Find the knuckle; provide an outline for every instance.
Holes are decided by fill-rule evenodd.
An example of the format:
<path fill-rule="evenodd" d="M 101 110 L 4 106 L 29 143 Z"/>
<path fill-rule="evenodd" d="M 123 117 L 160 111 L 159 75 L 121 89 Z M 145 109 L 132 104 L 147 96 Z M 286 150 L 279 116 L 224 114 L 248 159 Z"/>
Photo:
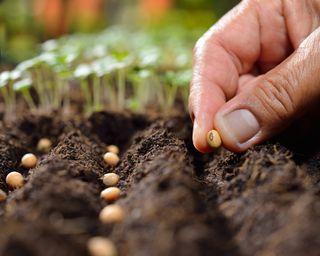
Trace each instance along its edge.
<path fill-rule="evenodd" d="M 197 58 L 204 55 L 202 54 L 207 51 L 208 37 L 206 32 L 202 37 L 199 38 L 195 44 L 194 48 L 193 49 L 193 55 L 196 59 Z"/>
<path fill-rule="evenodd" d="M 273 117 L 283 121 L 289 118 L 292 114 L 296 112 L 296 108 L 294 98 L 293 86 L 292 85 L 292 79 L 279 74 L 274 78 L 269 77 L 264 79 L 254 92 L 255 96 L 266 112 L 268 114 Z"/>

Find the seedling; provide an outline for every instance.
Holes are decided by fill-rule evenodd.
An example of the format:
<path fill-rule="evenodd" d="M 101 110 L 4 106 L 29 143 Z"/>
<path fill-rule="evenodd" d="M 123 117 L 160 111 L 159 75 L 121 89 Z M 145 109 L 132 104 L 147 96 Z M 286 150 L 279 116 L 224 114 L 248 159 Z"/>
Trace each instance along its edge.
<path fill-rule="evenodd" d="M 125 106 L 126 90 L 126 75 L 128 71 L 127 70 L 131 64 L 132 64 L 133 60 L 131 56 L 129 56 L 123 59 L 121 57 L 123 56 L 120 56 L 118 62 L 117 61 L 114 65 L 114 69 L 116 70 L 117 76 L 116 75 L 117 83 L 117 104 L 118 110 L 123 110 Z"/>
<path fill-rule="evenodd" d="M 18 172 L 13 171 L 15 172 L 10 172 L 6 177 L 6 181 L 7 185 L 14 189 L 20 188 L 22 187 L 24 183 L 24 179 L 22 175 Z"/>
<path fill-rule="evenodd" d="M 157 84 L 155 80 L 156 74 L 152 71 L 147 69 L 143 69 L 139 71 L 137 73 L 134 69 L 130 75 L 130 80 L 132 84 L 133 90 L 133 97 L 130 99 L 129 104 L 129 108 L 134 111 L 140 112 L 147 108 L 148 104 L 155 101 L 155 95 L 161 92 L 158 89 L 155 85 Z"/>
<path fill-rule="evenodd" d="M 0 90 L 2 94 L 5 105 L 8 112 L 10 113 L 14 110 L 15 104 L 15 100 L 16 96 L 14 91 L 11 86 L 13 81 L 16 79 L 18 79 L 21 74 L 20 72 L 14 72 L 16 71 L 8 72 L 10 71 L 5 71 L 0 74 Z"/>
<path fill-rule="evenodd" d="M 116 256 L 118 255 L 117 250 L 113 242 L 109 239 L 102 237 L 96 236 L 98 237 L 93 237 L 88 240 L 87 244 L 87 248 L 90 255 L 91 256 Z"/>
<path fill-rule="evenodd" d="M 72 103 L 70 88 L 78 87 L 84 97 L 84 108 L 86 113 L 105 109 L 120 110 L 128 109 L 139 112 L 143 112 L 150 106 L 154 109 L 161 109 L 166 112 L 170 112 L 178 95 L 182 97 L 183 101 L 187 105 L 188 86 L 191 75 L 191 48 L 198 33 L 175 26 L 161 31 L 130 32 L 122 27 L 114 27 L 95 35 L 72 35 L 56 40 L 51 40 L 43 43 L 41 54 L 34 58 L 20 63 L 13 72 L 6 72 L 0 75 L 0 90 L 5 102 L 6 110 L 11 110 L 10 105 L 14 105 L 16 92 L 21 92 L 30 108 L 47 110 L 58 109 L 62 106 L 67 110 Z M 29 93 L 32 88 L 32 97 Z M 37 99 L 36 105 L 33 99 Z"/>
<path fill-rule="evenodd" d="M 39 140 L 37 146 L 37 150 L 40 152 L 44 153 L 48 153 L 50 150 L 52 146 L 52 141 L 47 138 L 43 138 Z"/>
<path fill-rule="evenodd" d="M 106 164 L 113 167 L 117 165 L 118 164 L 120 160 L 117 154 L 111 152 L 107 152 L 104 156 L 105 157 L 103 157 Z"/>
<path fill-rule="evenodd" d="M 79 79 L 80 81 L 80 85 L 82 92 L 83 93 L 85 102 L 84 101 L 86 111 L 90 111 L 91 109 L 92 104 L 91 95 L 90 91 L 88 78 L 93 72 L 93 71 L 89 65 L 85 64 L 82 64 L 78 66 L 74 72 L 74 77 Z"/>
<path fill-rule="evenodd" d="M 6 200 L 7 196 L 7 195 L 1 188 L 0 191 L 0 202 L 2 202 Z"/>
<path fill-rule="evenodd" d="M 179 88 L 186 106 L 187 100 L 188 90 L 188 86 L 191 80 L 192 72 L 191 70 L 181 70 L 183 71 L 176 72 L 172 71 L 168 71 L 165 75 L 165 79 L 166 85 L 164 88 L 165 93 L 165 97 L 167 100 L 167 102 L 164 109 L 168 110 L 172 109 L 172 108 L 177 97 L 178 91 Z"/>
<path fill-rule="evenodd" d="M 31 78 L 25 78 L 13 84 L 13 87 L 14 91 L 22 93 L 26 101 L 29 106 L 30 109 L 36 109 L 36 106 L 30 93 L 31 85 L 32 87 L 32 82 Z"/>
<path fill-rule="evenodd" d="M 28 169 L 33 168 L 36 166 L 37 162 L 37 158 L 34 154 L 30 153 L 29 153 L 27 154 L 26 154 L 22 157 L 21 162 L 21 163 L 23 167 Z"/>
<path fill-rule="evenodd" d="M 211 147 L 215 149 L 220 147 L 222 143 L 221 138 L 219 134 L 216 130 L 212 130 L 208 132 L 207 137 L 207 142 L 209 145 Z"/>
<path fill-rule="evenodd" d="M 9 71 L 5 71 L 0 74 L 0 89 L 6 106 L 10 106 L 11 105 L 9 96 L 7 84 L 8 84 L 10 77 L 10 73 Z"/>
<path fill-rule="evenodd" d="M 119 148 L 115 145 L 110 145 L 108 146 L 107 147 L 107 151 L 115 154 L 119 154 Z"/>
<path fill-rule="evenodd" d="M 125 216 L 124 210 L 123 210 L 121 206 L 112 204 L 114 205 L 109 205 L 103 208 L 99 216 L 101 222 L 105 224 L 110 224 L 122 222 Z"/>
<path fill-rule="evenodd" d="M 95 105 L 96 110 L 100 110 L 101 105 L 98 105 L 104 101 L 108 103 L 108 106 L 112 109 L 117 109 L 117 98 L 116 89 L 113 84 L 113 78 L 112 76 L 115 68 L 114 67 L 115 59 L 108 56 L 101 59 L 95 61 L 90 65 L 94 71 L 95 78 L 94 79 L 94 87 L 95 92 L 94 99 L 96 106 Z M 101 99 L 101 97 L 104 98 L 105 99 Z"/>
<path fill-rule="evenodd" d="M 119 188 L 115 187 L 110 187 L 103 190 L 100 195 L 105 201 L 109 202 L 113 202 L 119 199 L 121 195 L 121 190 Z"/>
<path fill-rule="evenodd" d="M 113 173 L 108 173 L 103 176 L 103 181 L 104 185 L 108 186 L 106 187 L 111 187 L 117 185 L 117 184 L 119 181 L 119 176 L 117 174 Z"/>

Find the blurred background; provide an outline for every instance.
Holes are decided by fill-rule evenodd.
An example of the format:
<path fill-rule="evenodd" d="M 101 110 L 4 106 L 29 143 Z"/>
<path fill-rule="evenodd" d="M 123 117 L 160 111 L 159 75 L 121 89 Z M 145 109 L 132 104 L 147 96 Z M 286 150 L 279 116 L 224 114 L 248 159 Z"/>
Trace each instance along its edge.
<path fill-rule="evenodd" d="M 156 31 L 166 27 L 178 24 L 192 29 L 197 28 L 202 32 L 209 28 L 213 23 L 227 11 L 239 2 L 239 0 L 225 0 L 221 1 L 215 0 L 31 0 L 0 0 L 0 68 L 6 68 L 6 66 L 13 66 L 26 59 L 33 57 L 38 53 L 40 43 L 48 39 L 57 38 L 67 34 L 82 33 L 93 33 L 104 29 L 115 24 L 120 24 L 133 29 L 147 29 Z"/>

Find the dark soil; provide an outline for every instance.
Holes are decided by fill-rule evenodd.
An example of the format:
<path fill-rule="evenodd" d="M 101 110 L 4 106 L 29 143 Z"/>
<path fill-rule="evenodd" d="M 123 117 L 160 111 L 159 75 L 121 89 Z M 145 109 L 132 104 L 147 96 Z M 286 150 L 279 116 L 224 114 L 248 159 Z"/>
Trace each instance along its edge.
<path fill-rule="evenodd" d="M 201 155 L 194 150 L 191 141 L 191 123 L 188 117 L 182 116 L 152 119 L 144 116 L 101 112 L 93 114 L 90 118 L 64 119 L 57 113 L 50 116 L 29 115 L 10 124 L 0 124 L 0 188 L 9 193 L 7 200 L 0 204 L 0 256 L 58 256 L 87 255 L 86 242 L 91 236 L 102 235 L 113 240 L 119 251 L 119 255 L 132 256 L 154 256 L 241 255 L 320 255 L 320 152 L 316 150 L 306 153 L 307 146 L 290 150 L 278 142 L 258 146 L 243 154 L 235 154 L 223 149 L 209 155 Z M 126 218 L 122 223 L 113 225 L 102 225 L 97 217 L 105 203 L 100 198 L 100 192 L 104 187 L 99 177 L 110 171 L 118 173 L 122 179 L 119 185 L 124 194 L 118 202 L 126 210 Z M 121 163 L 114 170 L 103 163 L 102 156 L 107 144 L 118 144 L 121 149 Z M 26 177 L 26 185 L 19 190 L 11 191 L 5 183 L 5 175 L 11 171 L 19 171 Z M 28 152 L 36 152 L 41 158 L 37 167 L 28 171 L 20 167 L 21 156 Z M 35 150 L 37 142 L 41 137 L 49 137 L 55 144 L 49 154 L 41 154 Z"/>

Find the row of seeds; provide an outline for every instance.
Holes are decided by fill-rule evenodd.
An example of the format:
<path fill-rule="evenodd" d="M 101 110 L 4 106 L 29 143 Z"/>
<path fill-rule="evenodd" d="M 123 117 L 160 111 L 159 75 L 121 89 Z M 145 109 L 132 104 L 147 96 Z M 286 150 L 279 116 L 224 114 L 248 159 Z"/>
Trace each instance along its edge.
<path fill-rule="evenodd" d="M 100 221 L 105 224 L 112 224 L 121 222 L 124 218 L 125 214 L 122 207 L 114 203 L 120 198 L 121 194 L 121 190 L 116 186 L 119 181 L 119 176 L 115 173 L 111 172 L 104 175 L 102 179 L 104 184 L 107 188 L 102 191 L 100 195 L 102 199 L 110 204 L 106 206 L 101 210 L 99 217 Z M 88 240 L 87 247 L 89 252 L 91 256 L 114 256 L 118 255 L 117 250 L 114 244 L 110 239 L 100 236 L 96 236 Z M 120 160 L 118 155 L 119 153 L 119 149 L 116 145 L 111 145 L 107 147 L 107 153 L 103 157 L 105 163 L 110 166 L 114 167 L 118 164 Z"/>
<path fill-rule="evenodd" d="M 21 173 L 20 173 L 16 171 L 11 171 L 13 172 L 8 173 L 6 177 L 6 182 L 9 187 L 14 190 L 20 188 L 24 185 L 24 178 Z M 26 153 L 21 159 L 21 166 L 25 168 L 26 169 L 30 169 L 34 168 L 37 164 L 38 160 L 36 156 L 32 153 Z M 42 153 L 48 153 L 52 145 L 52 143 L 49 139 L 45 138 L 43 138 L 38 141 L 37 148 L 37 150 Z M 4 191 L 0 189 L 0 202 L 6 200 L 7 196 L 7 195 Z"/>
<path fill-rule="evenodd" d="M 101 198 L 105 200 L 106 202 L 111 203 L 102 209 L 99 216 L 101 222 L 107 224 L 111 224 L 121 222 L 124 218 L 124 212 L 121 206 L 115 204 L 111 204 L 121 197 L 121 193 L 120 189 L 116 187 L 119 181 L 119 176 L 114 173 L 108 173 L 103 176 L 103 183 L 108 187 L 101 192 Z M 100 236 L 90 238 L 87 245 L 87 246 L 91 256 L 114 256 L 118 255 L 117 250 L 113 242 L 110 239 Z M 118 164 L 120 160 L 118 155 L 119 153 L 119 148 L 114 145 L 110 145 L 107 149 L 108 152 L 104 155 L 104 160 L 107 165 L 114 167 Z M 210 130 L 207 135 L 207 143 L 211 148 L 216 149 L 220 147 L 222 143 L 219 133 L 215 130 Z"/>
<path fill-rule="evenodd" d="M 100 195 L 102 199 L 103 199 L 110 204 L 102 209 L 99 216 L 101 222 L 107 224 L 120 223 L 124 218 L 124 211 L 121 206 L 113 203 L 122 196 L 120 189 L 116 186 L 119 181 L 119 176 L 115 173 L 108 173 L 103 176 L 102 181 L 107 188 L 102 191 Z M 91 256 L 117 256 L 117 251 L 113 242 L 107 238 L 98 236 L 88 240 L 87 247 Z M 6 177 L 6 182 L 9 187 L 14 190 L 20 188 L 24 185 L 24 178 L 21 173 L 12 170 Z M 119 153 L 119 148 L 113 144 L 107 147 L 107 152 L 104 156 L 104 162 L 108 165 L 114 167 L 118 164 L 120 160 L 118 155 Z M 26 153 L 21 159 L 21 164 L 24 168 L 29 169 L 36 167 L 39 159 L 32 153 Z M 37 147 L 37 150 L 42 153 L 48 153 L 52 146 L 52 142 L 47 137 L 39 140 Z M 4 191 L 0 189 L 0 202 L 6 200 L 7 195 Z"/>

